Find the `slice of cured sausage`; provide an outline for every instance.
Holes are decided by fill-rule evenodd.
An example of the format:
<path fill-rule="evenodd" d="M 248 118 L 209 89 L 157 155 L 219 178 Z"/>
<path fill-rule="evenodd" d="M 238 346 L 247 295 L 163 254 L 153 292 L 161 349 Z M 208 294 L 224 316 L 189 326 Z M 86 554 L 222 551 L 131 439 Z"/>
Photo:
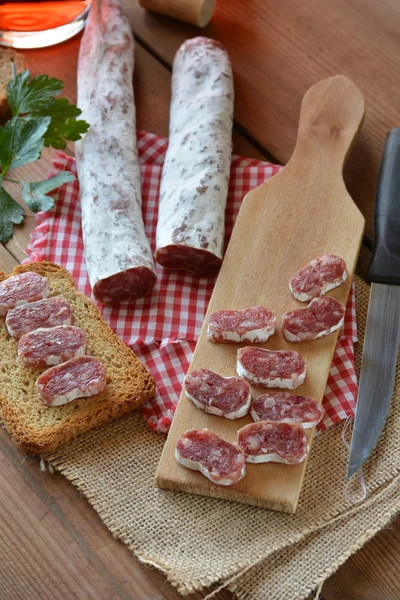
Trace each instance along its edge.
<path fill-rule="evenodd" d="M 254 463 L 271 462 L 276 462 L 288 464 L 297 464 L 303 462 L 309 451 L 309 447 L 308 438 L 302 426 L 296 423 L 285 423 L 270 421 L 261 421 L 263 422 L 252 423 L 238 430 L 238 444 L 245 454 L 246 462 Z"/>
<path fill-rule="evenodd" d="M 4 316 L 12 308 L 47 297 L 49 292 L 47 279 L 34 272 L 25 272 L 7 278 L 0 283 L 0 316 Z"/>
<path fill-rule="evenodd" d="M 285 338 L 291 342 L 297 342 L 308 341 L 323 337 L 341 328 L 344 322 L 345 311 L 345 307 L 333 298 L 329 297 L 323 297 L 312 300 L 307 308 L 294 310 L 283 315 L 282 320 L 282 332 Z"/>
<path fill-rule="evenodd" d="M 212 313 L 209 318 L 207 334 L 207 338 L 211 341 L 219 343 L 239 343 L 245 341 L 252 343 L 262 343 L 275 333 L 275 329 L 276 319 L 273 313 L 269 309 L 257 306 L 240 310 L 223 310 Z"/>
<path fill-rule="evenodd" d="M 156 250 L 155 258 L 159 264 L 171 269 L 184 269 L 202 276 L 211 276 L 217 273 L 222 262 L 224 238 L 224 218 L 230 169 L 232 141 L 233 105 L 234 98 L 232 70 L 228 54 L 219 42 L 201 36 L 185 41 L 174 58 L 172 78 L 172 96 L 170 112 L 169 144 L 163 168 L 160 192 Z"/>
<path fill-rule="evenodd" d="M 332 254 L 327 254 L 313 260 L 307 265 L 291 277 L 289 284 L 290 291 L 295 298 L 302 302 L 306 302 L 324 294 L 330 290 L 339 286 L 346 281 L 348 275 L 345 261 L 341 258 Z"/>
<path fill-rule="evenodd" d="M 42 373 L 37 379 L 36 384 L 40 397 L 43 403 L 50 406 L 57 406 L 66 404 L 78 398 L 90 397 L 100 393 L 105 388 L 107 381 L 106 369 L 103 364 L 94 357 L 84 356 L 80 356 L 71 359 L 60 365 L 52 367 Z"/>
<path fill-rule="evenodd" d="M 306 366 L 304 360 L 298 352 L 292 351 L 274 351 L 262 348 L 249 347 L 245 347 L 238 350 L 237 355 L 237 372 L 239 376 L 258 386 L 270 388 L 274 387 L 288 389 L 295 389 L 303 383 L 306 375 Z"/>
<path fill-rule="evenodd" d="M 239 482 L 245 475 L 245 456 L 242 450 L 236 445 L 228 442 L 213 432 L 207 429 L 198 430 L 194 429 L 185 432 L 177 440 L 175 448 L 175 456 L 177 461 L 182 465 L 190 469 L 199 471 L 210 480 L 218 485 L 229 486 Z"/>
<path fill-rule="evenodd" d="M 63 297 L 51 297 L 14 308 L 8 312 L 5 320 L 7 329 L 11 336 L 18 338 L 29 332 L 39 328 L 44 328 L 53 327 L 61 325 L 71 325 L 74 321 L 72 310 L 68 302 Z"/>
<path fill-rule="evenodd" d="M 84 332 L 81 328 L 70 325 L 62 325 L 57 327 L 47 328 L 39 328 L 22 336 L 19 341 L 18 348 L 18 354 L 24 366 L 29 366 L 35 368 L 58 365 L 76 356 L 83 356 L 86 352 L 86 337 Z"/>
<path fill-rule="evenodd" d="M 269 392 L 253 400 L 251 404 L 250 413 L 254 421 L 268 421 L 291 422 L 298 423 L 305 429 L 310 428 L 317 425 L 323 419 L 324 410 L 320 404 L 313 398 L 305 396 L 294 395 L 288 392 Z"/>
<path fill-rule="evenodd" d="M 78 66 L 78 105 L 82 110 L 82 116 L 90 125 L 89 131 L 75 144 L 80 190 L 83 236 L 87 269 L 94 296 L 100 302 L 109 303 L 142 296 L 150 292 L 154 286 L 156 278 L 150 245 L 145 234 L 142 216 L 141 183 L 136 138 L 136 121 L 132 78 L 134 62 L 134 43 L 130 24 L 120 0 L 98 0 L 92 7 L 80 46 Z"/>
<path fill-rule="evenodd" d="M 185 393 L 188 399 L 197 407 L 206 412 L 229 419 L 236 419 L 242 417 L 248 413 L 250 407 L 251 397 L 251 387 L 249 383 L 243 379 L 236 377 L 224 377 L 212 371 L 205 369 L 197 369 L 186 376 L 184 382 Z"/>

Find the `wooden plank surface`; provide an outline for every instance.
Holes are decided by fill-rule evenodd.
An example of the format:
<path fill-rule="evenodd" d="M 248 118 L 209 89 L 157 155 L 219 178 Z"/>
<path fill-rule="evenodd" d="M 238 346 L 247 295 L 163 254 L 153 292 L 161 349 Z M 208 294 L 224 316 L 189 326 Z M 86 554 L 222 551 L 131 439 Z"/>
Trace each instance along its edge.
<path fill-rule="evenodd" d="M 235 117 L 242 130 L 283 164 L 288 161 L 295 143 L 301 98 L 309 87 L 319 80 L 337 74 L 347 75 L 359 86 L 365 97 L 367 109 L 365 123 L 348 163 L 345 176 L 349 191 L 367 219 L 366 233 L 371 239 L 375 190 L 380 158 L 387 130 L 400 124 L 398 81 L 400 76 L 400 3 L 395 0 L 310 0 L 303 2 L 296 0 L 253 0 L 249 2 L 231 0 L 217 2 L 214 16 L 211 22 L 200 34 L 216 38 L 226 46 L 232 60 L 235 83 Z M 199 35 L 199 29 L 146 11 L 131 0 L 126 0 L 134 33 L 158 56 L 171 65 L 174 53 L 185 38 Z"/>
<path fill-rule="evenodd" d="M 271 350 L 298 351 L 306 362 L 307 380 L 294 392 L 322 401 L 338 333 L 319 340 L 293 344 L 284 339 L 279 326 L 283 313 L 305 307 L 292 297 L 288 288 L 289 278 L 312 259 L 327 253 L 337 254 L 345 260 L 349 274 L 349 280 L 329 294 L 345 305 L 347 300 L 364 230 L 364 218 L 349 195 L 343 183 L 342 168 L 347 154 L 357 134 L 364 115 L 364 100 L 358 88 L 347 77 L 337 76 L 322 81 L 312 86 L 303 99 L 296 149 L 287 166 L 270 180 L 248 193 L 242 204 L 209 305 L 206 318 L 196 348 L 190 369 L 205 368 L 229 377 L 236 374 L 237 344 L 212 344 L 207 338 L 207 317 L 213 312 L 226 309 L 236 310 L 252 306 L 264 306 L 274 311 L 279 330 L 262 346 Z M 227 487 L 214 484 L 199 473 L 183 467 L 174 460 L 176 439 L 189 429 L 209 429 L 230 442 L 236 442 L 238 429 L 254 421 L 248 416 L 232 421 L 199 411 L 182 393 L 157 471 L 157 482 L 160 487 L 257 505 L 292 513 L 296 508 L 307 462 L 291 466 L 274 463 L 247 465 L 245 477 L 236 485 Z M 253 385 L 253 398 L 266 392 Z M 307 432 L 311 444 L 314 433 L 313 429 Z"/>
<path fill-rule="evenodd" d="M 6 432 L 0 428 L 0 486 L 4 491 L 0 500 L 0 509 L 9 532 L 0 534 L 1 559 L 4 567 L 0 573 L 1 598 L 5 600 L 41 599 L 56 596 L 56 588 L 65 571 L 72 574 L 64 598 L 107 600 L 111 598 L 127 600 L 177 600 L 181 597 L 156 570 L 145 567 L 135 560 L 123 544 L 115 540 L 88 504 L 63 476 L 39 472 L 37 459 L 24 457 L 12 444 Z M 350 559 L 325 583 L 320 600 L 397 600 L 400 596 L 400 518 Z M 164 66 L 170 62 L 176 47 L 185 36 L 184 25 L 156 16 L 145 16 L 137 12 L 135 30 L 140 31 L 143 39 L 153 39 L 163 21 L 164 38 L 161 42 L 160 63 L 138 46 L 135 80 L 139 127 L 166 136 L 168 129 L 169 74 Z M 45 72 L 62 78 L 66 83 L 65 96 L 76 99 L 76 60 L 79 37 L 54 48 L 24 52 L 29 68 L 36 73 Z M 282 131 L 292 131 L 289 137 L 278 134 L 274 147 L 276 156 L 290 156 L 296 132 L 286 123 L 282 123 Z M 42 557 L 50 539 L 62 539 L 68 553 L 44 563 Z M 257 158 L 263 157 L 256 146 L 239 136 L 235 128 L 235 152 Z M 307 60 L 305 66 L 297 62 L 298 72 L 290 88 L 298 103 L 307 85 L 302 83 L 298 92 L 295 88 L 305 68 L 307 79 L 313 79 Z M 293 31 L 293 35 L 286 35 L 285 46 L 282 33 L 279 48 L 287 54 L 295 53 L 301 41 L 301 32 Z M 268 112 L 271 101 L 271 89 L 267 82 L 252 100 L 265 106 L 265 115 L 260 115 L 261 119 L 270 119 Z M 396 43 L 398 37 L 396 31 L 397 5 L 388 10 L 386 1 L 380 5 L 387 16 L 388 28 L 392 19 L 393 31 L 388 38 Z M 9 271 L 18 262 L 10 251 L 0 246 L 0 268 Z M 358 149 L 363 169 L 371 168 L 371 152 L 377 153 L 377 145 L 372 152 L 367 146 Z M 30 219 L 16 233 L 23 249 L 34 222 Z M 369 92 L 378 102 L 381 95 L 380 77 L 368 84 Z M 324 0 L 324 5 L 313 0 L 314 9 L 329 14 L 335 3 Z M 43 178 L 50 162 L 43 159 L 36 167 L 35 178 Z M 253 134 L 256 140 L 268 133 L 267 128 L 257 126 Z M 225 32 L 238 27 L 231 15 L 223 28 Z M 359 265 L 365 268 L 369 252 L 363 247 Z M 233 596 L 226 591 L 215 596 L 216 600 L 227 600 Z M 244 3 L 253 13 L 259 10 L 256 3 Z M 193 36 L 203 32 L 189 27 L 188 35 Z M 332 47 L 324 43 L 320 46 L 326 54 Z M 348 6 L 356 11 L 359 3 L 351 1 Z M 355 33 L 342 48 L 348 50 Z M 374 62 L 373 54 L 365 52 L 367 66 L 369 57 Z M 368 202 L 372 201 L 372 192 L 368 188 Z M 200 599 L 203 594 L 189 596 L 195 600 Z M 397 95 L 393 93 L 391 102 L 395 105 Z M 87 579 L 93 584 L 88 594 Z M 359 202 L 362 207 L 362 194 L 358 193 Z M 307 23 L 304 18 L 299 20 L 299 25 Z M 339 50 L 333 45 L 332 50 L 336 54 Z M 15 244 L 9 248 L 16 253 Z M 332 27 L 338 27 L 334 18 Z M 271 30 L 265 39 L 271 39 Z M 252 43 L 248 51 L 254 52 Z M 397 57 L 393 51 L 392 62 Z M 232 0 L 232 7 L 238 0 Z"/>

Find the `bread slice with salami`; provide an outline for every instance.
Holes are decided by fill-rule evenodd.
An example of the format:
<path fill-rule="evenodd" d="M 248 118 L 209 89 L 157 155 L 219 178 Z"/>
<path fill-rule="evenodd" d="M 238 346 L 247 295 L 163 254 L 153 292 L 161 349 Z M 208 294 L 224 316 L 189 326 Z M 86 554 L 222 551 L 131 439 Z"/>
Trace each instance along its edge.
<path fill-rule="evenodd" d="M 35 382 L 49 367 L 26 367 L 18 356 L 18 339 L 10 335 L 6 325 L 4 316 L 0 318 L 0 352 L 2 358 L 0 368 L 0 407 L 2 420 L 13 441 L 24 453 L 34 455 L 49 452 L 90 430 L 125 416 L 155 395 L 155 380 L 134 353 L 114 333 L 104 320 L 100 312 L 90 299 L 77 291 L 71 275 L 61 267 L 49 261 L 16 266 L 10 276 L 0 271 L 0 284 L 10 277 L 27 273 L 33 273 L 47 278 L 49 297 L 63 298 L 72 308 L 74 326 L 81 328 L 86 336 L 86 354 L 101 363 L 106 371 L 107 380 L 103 391 L 87 398 L 80 398 L 61 406 L 46 406 L 41 399 Z"/>

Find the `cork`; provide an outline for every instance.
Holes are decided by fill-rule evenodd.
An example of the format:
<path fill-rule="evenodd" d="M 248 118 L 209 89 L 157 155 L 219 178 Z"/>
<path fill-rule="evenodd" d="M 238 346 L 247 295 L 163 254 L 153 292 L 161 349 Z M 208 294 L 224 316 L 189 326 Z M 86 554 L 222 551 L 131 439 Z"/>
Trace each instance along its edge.
<path fill-rule="evenodd" d="M 144 8 L 152 11 L 161 14 L 201 27 L 205 27 L 211 19 L 215 5 L 215 0 L 138 0 L 139 4 Z"/>

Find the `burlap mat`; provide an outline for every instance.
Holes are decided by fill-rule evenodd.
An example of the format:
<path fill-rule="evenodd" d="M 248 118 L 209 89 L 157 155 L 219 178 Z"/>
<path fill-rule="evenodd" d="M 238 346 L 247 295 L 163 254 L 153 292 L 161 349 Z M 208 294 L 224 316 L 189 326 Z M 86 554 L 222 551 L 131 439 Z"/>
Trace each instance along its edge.
<path fill-rule="evenodd" d="M 359 549 L 380 530 L 388 525 L 400 508 L 400 482 L 397 478 L 388 489 L 371 504 L 349 516 L 343 518 L 332 526 L 310 534 L 300 542 L 274 554 L 259 566 L 252 568 L 228 587 L 239 600 L 302 600 L 308 598 L 312 592 L 332 574 L 354 553 Z"/>
<path fill-rule="evenodd" d="M 398 474 L 400 462 L 400 403 L 394 402 L 389 422 L 372 459 L 365 470 L 367 502 L 357 505 L 343 492 L 348 452 L 342 440 L 340 425 L 319 435 L 314 442 L 298 509 L 294 516 L 224 501 L 158 490 L 154 484 L 154 474 L 164 440 L 147 429 L 140 416 L 136 414 L 78 439 L 47 457 L 50 463 L 72 481 L 88 499 L 112 533 L 123 541 L 141 560 L 162 570 L 181 593 L 190 593 L 221 581 L 232 586 L 232 577 L 242 577 L 235 584 L 239 598 L 271 598 L 292 600 L 291 592 L 284 592 L 276 586 L 283 573 L 287 589 L 294 581 L 293 598 L 303 598 L 325 575 L 329 567 L 333 570 L 366 540 L 366 528 L 372 532 L 379 530 L 398 510 L 392 496 L 397 489 L 394 479 Z M 357 310 L 360 340 L 362 340 L 368 300 L 368 286 L 357 278 Z M 288 564 L 294 557 L 305 562 L 302 592 L 299 586 L 299 571 Z M 336 547 L 328 562 L 322 560 L 325 546 Z M 317 563 L 306 559 L 311 547 L 322 561 Z M 400 374 L 398 369 L 396 380 L 396 398 L 400 391 Z M 343 535 L 336 535 L 338 527 L 343 528 Z"/>

